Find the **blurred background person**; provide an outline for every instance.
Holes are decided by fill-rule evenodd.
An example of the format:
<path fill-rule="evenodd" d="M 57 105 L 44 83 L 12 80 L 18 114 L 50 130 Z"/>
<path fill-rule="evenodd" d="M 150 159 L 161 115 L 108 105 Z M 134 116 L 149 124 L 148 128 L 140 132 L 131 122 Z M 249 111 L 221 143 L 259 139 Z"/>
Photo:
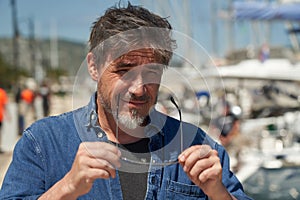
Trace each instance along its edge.
<path fill-rule="evenodd" d="M 20 110 L 21 120 L 21 124 L 23 124 L 22 128 L 23 127 L 27 127 L 30 124 L 35 120 L 36 120 L 36 112 L 34 104 L 35 98 L 36 96 L 35 91 L 33 88 L 26 86 L 21 92 Z M 24 130 L 20 130 L 21 132 Z"/>
<path fill-rule="evenodd" d="M 49 116 L 50 110 L 50 89 L 48 85 L 45 81 L 43 81 L 39 89 L 39 94 L 42 100 L 42 104 L 43 116 L 46 117 L 44 116 Z"/>
<path fill-rule="evenodd" d="M 8 102 L 8 99 L 6 91 L 4 89 L 0 88 L 0 143 L 1 145 L 2 134 L 1 129 L 2 131 L 2 125 L 4 118 L 6 110 L 6 106 Z M 3 153 L 3 151 L 0 145 L 0 153 Z"/>
<path fill-rule="evenodd" d="M 232 171 L 237 172 L 242 164 L 241 157 L 240 155 L 245 148 L 250 146 L 250 142 L 241 132 L 241 115 L 242 111 L 240 107 L 231 105 L 228 101 L 223 102 L 224 108 L 222 115 L 221 115 L 212 120 L 212 128 L 213 126 L 212 132 L 215 138 L 221 145 L 225 147 L 230 157 L 231 161 L 230 166 Z"/>

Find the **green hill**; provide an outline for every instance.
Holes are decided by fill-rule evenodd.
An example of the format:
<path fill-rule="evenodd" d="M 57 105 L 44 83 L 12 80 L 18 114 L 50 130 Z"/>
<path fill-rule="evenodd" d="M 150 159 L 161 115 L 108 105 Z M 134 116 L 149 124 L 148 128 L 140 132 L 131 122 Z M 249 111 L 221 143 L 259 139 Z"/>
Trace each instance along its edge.
<path fill-rule="evenodd" d="M 30 72 L 34 69 L 34 66 L 39 65 L 46 71 L 52 68 L 56 68 L 67 71 L 69 75 L 74 75 L 77 71 L 84 59 L 87 52 L 87 45 L 83 43 L 76 42 L 62 39 L 58 39 L 55 44 L 48 39 L 43 39 L 32 42 L 28 39 L 20 38 L 19 41 L 19 67 Z M 0 38 L 0 53 L 5 60 L 8 64 L 13 64 L 13 40 L 10 38 Z M 57 63 L 54 66 L 53 63 Z"/>

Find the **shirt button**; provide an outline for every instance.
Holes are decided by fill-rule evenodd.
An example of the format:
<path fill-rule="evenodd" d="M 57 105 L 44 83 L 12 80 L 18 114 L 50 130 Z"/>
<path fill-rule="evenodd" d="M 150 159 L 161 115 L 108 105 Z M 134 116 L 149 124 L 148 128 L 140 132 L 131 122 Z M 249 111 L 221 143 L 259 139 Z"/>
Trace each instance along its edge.
<path fill-rule="evenodd" d="M 103 133 L 102 132 L 98 132 L 97 135 L 98 138 L 102 138 L 103 137 Z"/>
<path fill-rule="evenodd" d="M 152 177 L 151 178 L 151 184 L 155 184 L 156 180 L 154 176 Z"/>

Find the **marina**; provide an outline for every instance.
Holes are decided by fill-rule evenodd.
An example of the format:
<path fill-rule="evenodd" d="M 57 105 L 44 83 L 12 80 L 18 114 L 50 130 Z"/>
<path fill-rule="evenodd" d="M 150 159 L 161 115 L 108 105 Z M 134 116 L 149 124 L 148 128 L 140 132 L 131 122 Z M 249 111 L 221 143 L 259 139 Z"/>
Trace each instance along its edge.
<path fill-rule="evenodd" d="M 212 52 L 209 52 L 189 35 L 175 30 L 173 34 L 180 46 L 184 48 L 174 52 L 174 61 L 165 69 L 159 94 L 155 108 L 159 111 L 177 119 L 188 122 L 200 127 L 219 143 L 224 146 L 230 157 L 230 163 L 231 169 L 243 185 L 245 192 L 255 200 L 295 200 L 300 199 L 300 71 L 300 50 L 299 39 L 300 1 L 284 0 L 270 3 L 253 1 L 228 1 L 225 9 L 226 13 L 213 13 L 216 0 L 211 3 Z M 85 59 L 77 70 L 77 65 L 73 67 L 72 75 L 59 77 L 58 81 L 50 84 L 52 93 L 49 116 L 56 115 L 76 109 L 87 104 L 91 95 L 95 90 L 96 84 L 90 79 L 86 64 Z M 13 101 L 15 95 L 10 93 L 12 101 L 8 104 L 7 109 L 11 117 L 3 122 L 1 148 L 4 152 L 0 154 L 0 188 L 7 169 L 11 161 L 14 147 L 21 135 L 18 131 L 19 127 L 19 105 Z M 269 23 L 284 21 L 286 26 L 285 32 L 290 40 L 290 46 L 276 46 L 271 44 L 271 30 L 267 30 Z M 35 74 L 30 80 L 34 82 L 42 80 L 42 65 L 46 61 L 53 64 L 58 68 L 58 52 L 57 38 L 50 39 L 51 52 L 48 60 L 42 60 L 41 54 L 36 57 L 37 66 Z M 241 49 L 234 49 L 234 35 L 232 30 L 242 28 L 246 29 L 244 22 L 250 22 L 253 32 L 248 46 Z M 229 27 L 224 32 L 230 46 L 228 53 L 220 59 L 217 51 L 218 47 L 218 32 L 216 28 L 217 20 L 215 16 Z M 42 99 L 38 96 L 35 102 L 35 117 L 29 112 L 25 114 L 25 122 L 24 127 L 28 127 L 33 122 L 44 117 L 42 109 Z M 29 54 L 19 58 L 29 57 L 32 52 L 24 50 L 32 41 L 23 38 L 20 49 Z M 178 18 L 187 33 L 189 24 Z M 188 2 L 183 9 L 186 18 L 189 14 Z M 177 12 L 181 9 L 180 5 L 177 1 L 173 6 Z M 168 3 L 165 1 L 157 5 L 168 8 Z M 83 54 L 84 44 L 79 47 L 83 49 L 77 50 Z M 75 51 L 75 45 L 67 44 Z M 63 56 L 73 59 L 67 53 Z M 241 31 L 238 37 L 242 37 L 244 32 Z M 173 101 L 177 102 L 175 107 Z"/>

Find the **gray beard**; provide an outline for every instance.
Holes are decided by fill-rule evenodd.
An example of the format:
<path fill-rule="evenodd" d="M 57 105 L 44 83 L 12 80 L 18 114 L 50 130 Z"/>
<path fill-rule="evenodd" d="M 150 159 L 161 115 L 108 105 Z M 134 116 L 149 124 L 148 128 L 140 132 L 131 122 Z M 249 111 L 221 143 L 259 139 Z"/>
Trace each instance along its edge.
<path fill-rule="evenodd" d="M 145 117 L 142 117 L 138 116 L 138 114 L 136 110 L 132 110 L 131 113 L 131 114 L 132 115 L 119 113 L 118 118 L 119 123 L 120 123 L 126 128 L 131 130 L 135 129 L 143 123 L 145 119 Z M 117 118 L 117 111 L 111 109 L 111 106 L 106 103 L 105 102 L 102 97 L 101 94 L 98 94 L 98 99 L 100 103 L 107 112 L 112 114 L 113 115 L 116 120 Z"/>
<path fill-rule="evenodd" d="M 118 118 L 119 122 L 120 123 L 128 129 L 132 129 L 131 130 L 138 128 L 141 124 L 142 125 L 145 119 L 145 117 L 142 117 L 138 116 L 136 110 L 132 110 L 131 112 L 131 116 L 130 116 L 127 114 L 119 114 Z"/>

